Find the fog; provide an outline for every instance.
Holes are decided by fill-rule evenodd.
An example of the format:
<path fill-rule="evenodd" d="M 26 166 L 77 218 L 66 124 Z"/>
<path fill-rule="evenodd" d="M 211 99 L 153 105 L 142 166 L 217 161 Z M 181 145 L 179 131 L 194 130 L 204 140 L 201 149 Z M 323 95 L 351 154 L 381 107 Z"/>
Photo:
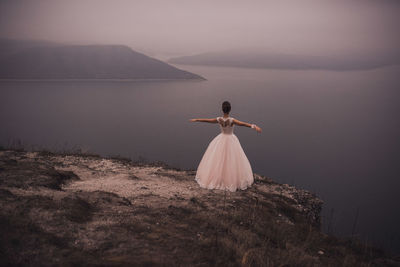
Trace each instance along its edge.
<path fill-rule="evenodd" d="M 94 53 L 80 53 L 85 47 L 74 47 L 68 53 L 56 46 L 56 51 L 46 47 L 46 53 L 28 52 L 15 57 L 5 57 L 0 68 L 12 79 L 27 69 L 25 78 L 38 79 L 30 71 L 53 81 L 2 81 L 0 93 L 0 146 L 6 147 L 13 140 L 21 140 L 34 148 L 59 149 L 81 146 L 101 155 L 122 155 L 136 160 L 141 157 L 185 168 L 196 168 L 201 156 L 217 129 L 188 123 L 188 118 L 218 116 L 221 102 L 228 99 L 233 105 L 234 116 L 244 121 L 257 122 L 265 131 L 255 139 L 254 132 L 237 129 L 240 138 L 255 172 L 310 190 L 314 189 L 325 202 L 322 214 L 325 228 L 332 223 L 336 233 L 348 235 L 354 224 L 354 211 L 360 209 L 356 234 L 400 252 L 400 214 L 396 213 L 399 195 L 396 191 L 399 186 L 397 156 L 400 129 L 398 117 L 400 54 L 400 0 L 378 0 L 156 0 L 0 0 L 0 38 L 42 40 L 70 44 L 122 44 L 144 54 L 164 60 L 175 57 L 218 51 L 228 51 L 225 56 L 244 64 L 245 58 L 260 59 L 256 51 L 267 52 L 269 68 L 237 68 L 185 65 L 181 68 L 203 76 L 207 81 L 172 81 L 171 76 L 145 77 L 146 81 L 84 80 L 89 76 L 78 76 L 83 73 L 116 79 L 140 79 L 144 76 L 116 77 L 121 69 L 129 69 L 155 76 L 156 68 L 148 72 L 143 61 L 132 59 L 140 68 L 120 64 L 126 59 L 124 51 L 144 57 L 123 47 Z M 286 71 L 294 66 L 314 66 L 308 56 L 322 56 L 325 69 L 319 65 L 312 70 Z M 331 58 L 351 60 L 334 69 Z M 286 64 L 284 70 L 277 70 L 277 66 L 276 53 Z M 157 61 L 160 73 L 173 66 Z M 10 45 L 0 49 L 0 55 L 10 53 Z M 300 54 L 289 59 L 277 53 Z M 166 78 L 170 81 L 147 81 L 153 79 Z M 216 61 L 218 53 L 209 53 Z M 353 68 L 342 68 L 352 64 Z"/>
<path fill-rule="evenodd" d="M 0 1 L 0 38 L 38 39 L 70 43 L 125 44 L 138 51 L 161 58 L 230 49 L 247 49 L 308 54 L 340 54 L 363 53 L 390 54 L 398 53 L 399 41 L 398 27 L 400 20 L 400 1 L 360 1 L 342 1 L 306 0 L 301 1 L 263 0 L 244 1 L 224 0 L 215 1 L 207 0 L 198 1 L 184 0 L 144 0 L 114 1 L 102 0 L 36 1 L 11 1 Z"/>

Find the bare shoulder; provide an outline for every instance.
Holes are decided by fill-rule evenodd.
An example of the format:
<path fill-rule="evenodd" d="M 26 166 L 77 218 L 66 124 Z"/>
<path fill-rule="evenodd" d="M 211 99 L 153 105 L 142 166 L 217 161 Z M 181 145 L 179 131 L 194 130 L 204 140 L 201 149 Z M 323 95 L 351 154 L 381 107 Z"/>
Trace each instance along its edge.
<path fill-rule="evenodd" d="M 234 118 L 232 118 L 232 122 L 235 124 L 238 124 L 243 123 L 241 121 Z"/>

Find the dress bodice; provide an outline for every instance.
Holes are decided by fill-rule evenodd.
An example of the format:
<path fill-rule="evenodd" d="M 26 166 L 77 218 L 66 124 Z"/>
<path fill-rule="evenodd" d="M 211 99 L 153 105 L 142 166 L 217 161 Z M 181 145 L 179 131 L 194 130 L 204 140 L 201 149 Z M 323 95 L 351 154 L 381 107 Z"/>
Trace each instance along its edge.
<path fill-rule="evenodd" d="M 233 122 L 233 118 L 231 117 L 223 118 L 225 117 L 217 117 L 217 120 L 219 125 L 221 129 L 221 133 L 226 134 L 233 134 L 233 130 L 234 126 Z"/>

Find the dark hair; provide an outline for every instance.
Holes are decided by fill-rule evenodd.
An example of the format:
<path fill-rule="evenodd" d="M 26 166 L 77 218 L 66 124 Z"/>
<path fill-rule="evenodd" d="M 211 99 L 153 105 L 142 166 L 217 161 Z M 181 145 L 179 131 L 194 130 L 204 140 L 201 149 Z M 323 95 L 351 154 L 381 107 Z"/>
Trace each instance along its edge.
<path fill-rule="evenodd" d="M 231 106 L 229 102 L 228 101 L 224 101 L 222 104 L 222 109 L 225 114 L 229 113 L 231 109 Z"/>

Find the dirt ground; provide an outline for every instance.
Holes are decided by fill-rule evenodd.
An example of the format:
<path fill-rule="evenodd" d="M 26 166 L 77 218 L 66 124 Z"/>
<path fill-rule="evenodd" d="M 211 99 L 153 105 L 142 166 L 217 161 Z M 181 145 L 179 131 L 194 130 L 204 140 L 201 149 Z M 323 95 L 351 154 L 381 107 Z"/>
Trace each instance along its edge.
<path fill-rule="evenodd" d="M 379 250 L 357 240 L 338 239 L 320 232 L 320 213 L 323 201 L 311 193 L 285 184 L 276 183 L 272 179 L 255 174 L 255 183 L 247 190 L 235 192 L 201 189 L 194 179 L 195 171 L 180 170 L 161 164 L 136 163 L 123 159 L 84 155 L 72 155 L 5 150 L 0 152 L 0 251 L 1 265 L 64 266 L 89 265 L 104 266 L 400 266 L 399 262 Z"/>

